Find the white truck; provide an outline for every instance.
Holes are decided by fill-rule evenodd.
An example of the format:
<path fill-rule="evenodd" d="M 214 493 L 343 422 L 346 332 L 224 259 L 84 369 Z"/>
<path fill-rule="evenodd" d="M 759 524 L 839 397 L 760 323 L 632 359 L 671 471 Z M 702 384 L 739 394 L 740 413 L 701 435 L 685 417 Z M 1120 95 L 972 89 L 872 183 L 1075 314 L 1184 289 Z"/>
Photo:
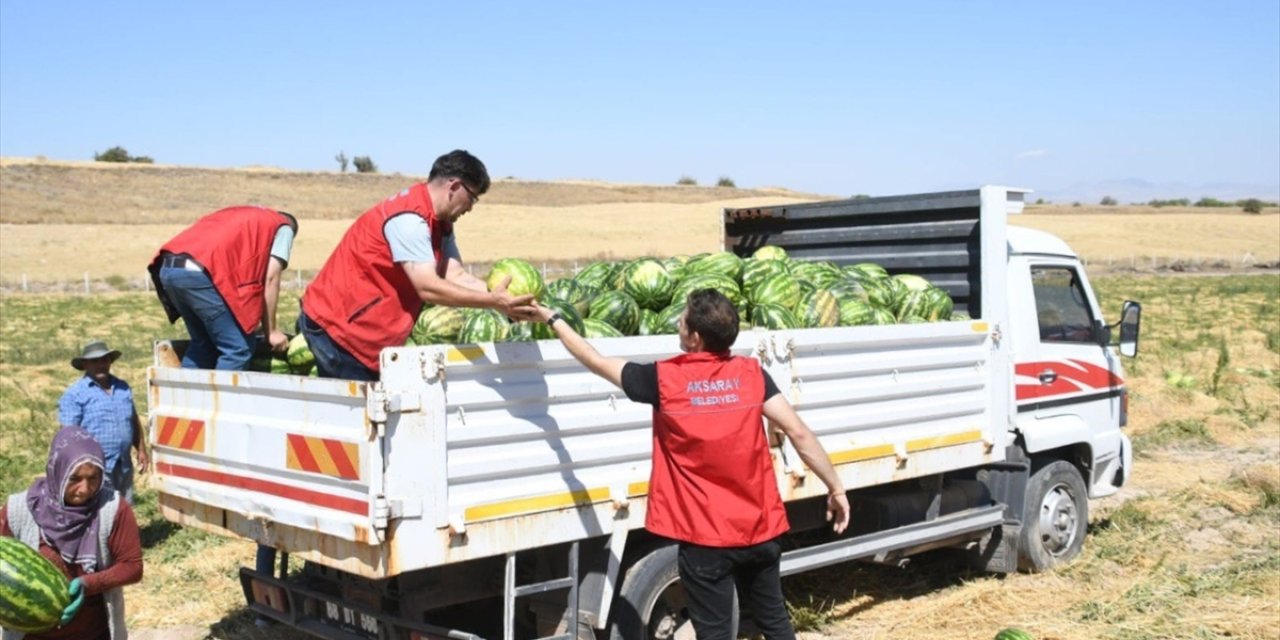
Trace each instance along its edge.
<path fill-rule="evenodd" d="M 269 545 L 305 560 L 302 570 L 265 575 L 243 568 L 240 578 L 251 610 L 320 637 L 339 639 L 529 638 L 691 638 L 672 543 L 643 530 L 650 467 L 651 407 L 632 403 L 615 387 L 582 368 L 557 341 L 388 348 L 382 352 L 380 380 L 371 383 L 272 374 L 181 369 L 173 358 L 182 345 L 158 342 L 155 365 L 148 370 L 150 435 L 162 513 L 176 523 Z M 724 210 L 724 248 L 746 256 L 764 243 L 782 247 L 795 259 L 878 263 L 890 271 L 920 274 L 948 291 L 968 319 L 940 323 L 742 332 L 732 351 L 758 359 L 825 445 L 848 491 L 854 514 L 849 532 L 835 537 L 824 521 L 824 489 L 785 440 L 774 438 L 773 461 L 791 525 L 781 566 L 784 575 L 851 560 L 900 562 L 913 553 L 944 547 L 963 549 L 976 565 L 992 571 L 1041 570 L 1075 557 L 1085 538 L 1089 500 L 1117 492 L 1132 471 L 1132 451 L 1124 432 L 1127 397 L 1119 358 L 1082 264 L 1065 243 L 1048 234 L 1006 225 L 1023 208 L 1024 190 L 987 186 L 975 190 Z M 650 362 L 677 354 L 677 339 L 667 335 L 597 339 L 594 346 L 607 355 Z M 1118 352 L 1135 356 L 1141 307 L 1127 300 L 1121 313 Z"/>

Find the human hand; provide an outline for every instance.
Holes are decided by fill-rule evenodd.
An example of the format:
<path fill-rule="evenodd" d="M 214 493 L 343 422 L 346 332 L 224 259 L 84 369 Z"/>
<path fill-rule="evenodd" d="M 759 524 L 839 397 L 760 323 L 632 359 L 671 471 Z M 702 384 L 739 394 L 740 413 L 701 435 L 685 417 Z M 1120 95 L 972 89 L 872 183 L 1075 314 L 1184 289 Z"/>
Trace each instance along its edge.
<path fill-rule="evenodd" d="M 833 522 L 833 530 L 836 534 L 840 534 L 844 532 L 849 524 L 850 514 L 850 508 L 847 496 L 844 491 L 839 491 L 828 495 L 826 519 L 829 522 Z"/>
<path fill-rule="evenodd" d="M 278 329 L 270 332 L 268 339 L 269 344 L 273 353 L 282 355 L 288 352 L 289 339 L 287 335 Z"/>
<path fill-rule="evenodd" d="M 84 600 L 84 594 L 83 583 L 80 578 L 75 578 L 69 583 L 68 593 L 72 600 L 63 611 L 60 621 L 60 626 L 65 626 L 76 616 L 82 605 Z"/>
<path fill-rule="evenodd" d="M 137 454 L 136 456 L 138 465 L 139 473 L 147 473 L 149 470 L 149 455 L 144 444 L 137 447 Z"/>

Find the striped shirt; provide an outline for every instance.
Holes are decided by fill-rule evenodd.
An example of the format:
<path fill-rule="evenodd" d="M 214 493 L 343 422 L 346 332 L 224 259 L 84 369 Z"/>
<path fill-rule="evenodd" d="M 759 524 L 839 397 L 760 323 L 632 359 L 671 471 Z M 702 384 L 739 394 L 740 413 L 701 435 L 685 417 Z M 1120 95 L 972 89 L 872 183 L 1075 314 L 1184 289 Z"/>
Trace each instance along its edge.
<path fill-rule="evenodd" d="M 101 388 L 92 378 L 86 375 L 75 382 L 65 391 L 59 402 L 59 423 L 64 426 L 80 426 L 91 433 L 104 450 L 106 470 L 109 475 L 120 464 L 122 472 L 133 469 L 130 451 L 133 440 L 133 420 L 137 414 L 131 389 L 126 382 L 114 376 L 110 376 L 110 393 Z"/>

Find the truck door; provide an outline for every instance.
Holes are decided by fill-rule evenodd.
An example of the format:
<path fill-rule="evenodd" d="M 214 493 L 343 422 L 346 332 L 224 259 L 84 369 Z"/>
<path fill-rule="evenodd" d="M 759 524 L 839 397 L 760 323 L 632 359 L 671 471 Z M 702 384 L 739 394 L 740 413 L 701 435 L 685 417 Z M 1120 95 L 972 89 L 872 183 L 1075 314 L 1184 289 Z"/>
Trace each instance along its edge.
<path fill-rule="evenodd" d="M 1015 391 L 1019 415 L 1018 422 L 1031 453 L 1082 443 L 1090 446 L 1092 478 L 1088 478 L 1091 496 L 1110 492 L 1112 479 L 1120 461 L 1122 450 L 1120 430 L 1120 398 L 1123 388 L 1122 374 L 1117 356 L 1100 342 L 1097 328 L 1101 319 L 1092 291 L 1078 262 L 1065 259 L 1029 260 L 1027 264 L 1034 307 L 1034 318 L 1025 306 L 1020 318 L 1028 324 L 1016 333 L 1020 336 L 1015 365 Z"/>

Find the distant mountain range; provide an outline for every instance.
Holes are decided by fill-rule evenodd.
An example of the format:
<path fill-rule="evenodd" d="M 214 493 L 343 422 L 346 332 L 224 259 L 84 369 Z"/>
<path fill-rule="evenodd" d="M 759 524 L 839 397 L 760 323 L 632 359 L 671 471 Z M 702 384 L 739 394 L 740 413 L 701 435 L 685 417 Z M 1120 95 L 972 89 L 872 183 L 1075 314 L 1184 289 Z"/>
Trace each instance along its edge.
<path fill-rule="evenodd" d="M 1197 185 L 1176 182 L 1156 183 L 1140 179 L 1127 179 L 1092 182 L 1079 182 L 1065 188 L 1056 190 L 1038 190 L 1030 196 L 1032 200 L 1042 198 L 1047 201 L 1057 203 L 1081 202 L 1095 204 L 1106 196 L 1110 196 L 1122 204 L 1148 202 L 1154 199 L 1164 200 L 1186 198 L 1193 202 L 1203 197 L 1210 197 L 1225 201 L 1255 198 L 1273 202 L 1280 201 L 1280 184 L 1269 185 L 1240 183 L 1209 183 Z"/>

